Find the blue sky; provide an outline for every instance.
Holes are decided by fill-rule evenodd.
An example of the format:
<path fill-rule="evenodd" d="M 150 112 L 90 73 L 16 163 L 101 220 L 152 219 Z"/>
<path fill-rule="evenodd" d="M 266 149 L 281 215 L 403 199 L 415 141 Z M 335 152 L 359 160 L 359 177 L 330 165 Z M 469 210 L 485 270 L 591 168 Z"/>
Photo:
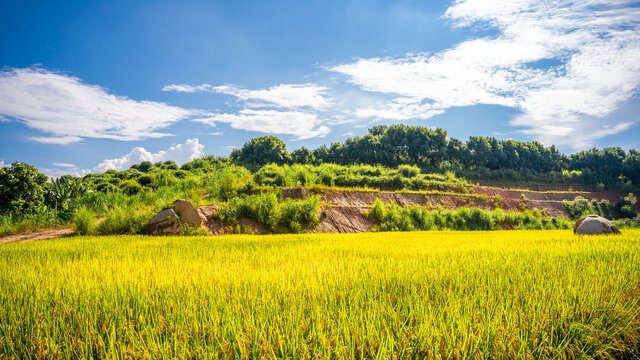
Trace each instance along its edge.
<path fill-rule="evenodd" d="M 251 138 L 270 133 L 282 138 L 291 150 L 304 146 L 311 148 L 365 134 L 372 125 L 400 123 L 444 128 L 450 136 L 465 140 L 474 134 L 555 144 L 566 153 L 593 147 L 640 148 L 640 99 L 640 6 L 627 0 L 543 1 L 524 0 L 398 1 L 341 1 L 121 1 L 1 2 L 0 11 L 0 162 L 23 161 L 34 165 L 50 175 L 75 174 L 125 168 L 140 161 L 173 159 L 180 163 L 203 154 L 225 155 Z"/>

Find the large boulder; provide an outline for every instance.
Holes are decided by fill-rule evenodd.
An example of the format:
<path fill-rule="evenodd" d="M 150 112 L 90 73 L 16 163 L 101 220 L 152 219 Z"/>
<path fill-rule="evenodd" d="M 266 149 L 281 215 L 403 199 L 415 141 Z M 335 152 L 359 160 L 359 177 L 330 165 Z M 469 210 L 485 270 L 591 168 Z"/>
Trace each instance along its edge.
<path fill-rule="evenodd" d="M 574 229 L 574 234 L 589 235 L 614 234 L 619 234 L 620 231 L 612 222 L 605 218 L 601 217 L 597 215 L 589 215 L 581 217 L 577 220 Z"/>
<path fill-rule="evenodd" d="M 178 219 L 176 212 L 172 209 L 166 209 L 161 211 L 153 218 L 149 222 L 145 227 L 145 234 L 150 235 L 181 235 L 183 232 L 183 228 Z"/>
<path fill-rule="evenodd" d="M 195 228 L 199 228 L 206 220 L 200 214 L 196 208 L 192 205 L 190 201 L 182 199 L 177 199 L 173 204 L 173 209 L 178 215 L 181 223 L 190 225 Z"/>

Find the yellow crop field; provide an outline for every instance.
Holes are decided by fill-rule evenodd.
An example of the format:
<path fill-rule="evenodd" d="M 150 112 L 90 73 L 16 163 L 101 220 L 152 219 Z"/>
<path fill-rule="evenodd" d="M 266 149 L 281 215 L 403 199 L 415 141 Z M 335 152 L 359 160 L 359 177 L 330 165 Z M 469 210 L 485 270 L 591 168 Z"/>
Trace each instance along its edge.
<path fill-rule="evenodd" d="M 622 235 L 603 237 L 578 237 L 567 230 L 547 231 L 522 231 L 367 233 L 350 235 L 326 234 L 202 237 L 146 237 L 140 236 L 78 237 L 36 242 L 0 245 L 0 359 L 51 358 L 322 358 L 396 358 L 473 359 L 500 358 L 637 358 L 640 341 L 640 230 L 625 230 Z"/>

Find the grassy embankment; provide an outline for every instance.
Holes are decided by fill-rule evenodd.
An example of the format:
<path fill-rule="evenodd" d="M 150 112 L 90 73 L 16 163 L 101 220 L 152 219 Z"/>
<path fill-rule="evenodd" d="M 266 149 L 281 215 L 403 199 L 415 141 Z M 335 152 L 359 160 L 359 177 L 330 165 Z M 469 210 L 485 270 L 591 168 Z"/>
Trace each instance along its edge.
<path fill-rule="evenodd" d="M 640 337 L 640 230 L 627 230 L 623 235 L 606 237 L 577 237 L 566 231 L 432 232 L 297 235 L 160 238 L 140 237 L 80 237 L 0 246 L 0 358 L 110 357 L 117 358 L 390 358 L 396 355 L 401 358 L 558 358 L 638 356 Z"/>

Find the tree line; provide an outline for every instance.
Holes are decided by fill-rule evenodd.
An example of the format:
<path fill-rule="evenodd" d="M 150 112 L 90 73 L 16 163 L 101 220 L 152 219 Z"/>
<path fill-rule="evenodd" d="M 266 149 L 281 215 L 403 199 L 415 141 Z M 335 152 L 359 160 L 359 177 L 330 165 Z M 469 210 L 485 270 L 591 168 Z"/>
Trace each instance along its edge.
<path fill-rule="evenodd" d="M 537 179 L 543 180 L 553 173 L 571 173 L 571 180 L 593 185 L 612 187 L 617 185 L 640 186 L 640 153 L 636 150 L 626 151 L 619 147 L 611 147 L 600 150 L 595 148 L 568 155 L 563 154 L 554 146 L 547 147 L 538 142 L 526 142 L 511 140 L 499 140 L 493 137 L 471 136 L 467 142 L 447 137 L 446 131 L 439 129 L 434 130 L 417 126 L 393 125 L 372 127 L 365 136 L 351 138 L 342 143 L 335 142 L 329 146 L 324 145 L 312 150 L 303 147 L 289 153 L 281 140 L 273 136 L 265 136 L 252 139 L 241 148 L 233 151 L 230 156 L 231 160 L 254 171 L 269 163 L 284 164 L 314 164 L 332 163 L 344 165 L 355 164 L 368 164 L 395 167 L 404 164 L 415 165 L 430 171 L 456 171 L 459 175 L 481 178 L 486 177 L 487 172 L 495 172 L 494 177 L 522 178 L 518 174 L 535 174 Z"/>

